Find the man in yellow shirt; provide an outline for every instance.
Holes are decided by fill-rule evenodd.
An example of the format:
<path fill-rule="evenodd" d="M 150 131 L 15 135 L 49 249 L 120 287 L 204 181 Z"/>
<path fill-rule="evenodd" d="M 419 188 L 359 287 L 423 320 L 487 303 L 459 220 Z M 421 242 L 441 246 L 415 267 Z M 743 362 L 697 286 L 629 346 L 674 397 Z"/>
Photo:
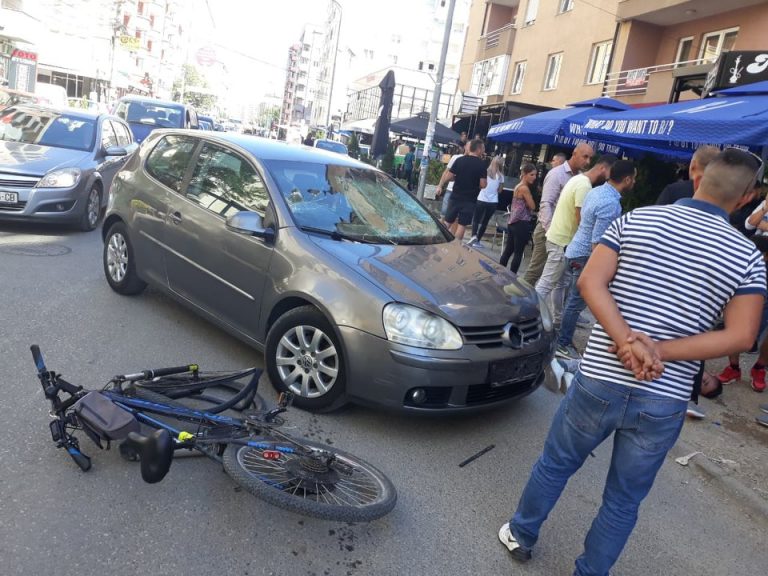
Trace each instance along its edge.
<path fill-rule="evenodd" d="M 541 276 L 535 287 L 537 292 L 546 300 L 551 297 L 550 306 L 557 324 L 561 316 L 565 291 L 569 277 L 566 270 L 565 248 L 570 242 L 579 226 L 581 207 L 588 193 L 593 187 L 603 184 L 608 178 L 611 166 L 617 161 L 616 156 L 608 154 L 600 157 L 591 169 L 583 174 L 573 176 L 566 184 L 561 193 L 546 235 L 547 260 Z"/>

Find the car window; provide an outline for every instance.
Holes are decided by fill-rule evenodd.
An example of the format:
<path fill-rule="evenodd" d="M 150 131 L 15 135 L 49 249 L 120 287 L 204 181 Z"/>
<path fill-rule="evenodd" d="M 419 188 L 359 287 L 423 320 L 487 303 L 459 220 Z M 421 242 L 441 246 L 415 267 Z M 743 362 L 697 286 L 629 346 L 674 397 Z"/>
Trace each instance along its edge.
<path fill-rule="evenodd" d="M 9 107 L 0 111 L 0 140 L 10 141 L 86 151 L 93 148 L 97 123 L 91 119 L 47 109 L 16 107 Z"/>
<path fill-rule="evenodd" d="M 432 244 L 445 243 L 447 239 L 435 218 L 413 196 L 385 174 L 372 168 L 309 162 L 274 160 L 262 160 L 263 164 L 275 181 L 298 225 L 303 228 L 316 231 L 320 230 L 332 234 L 337 233 L 365 242 L 397 244 Z"/>
<path fill-rule="evenodd" d="M 124 147 L 130 145 L 132 142 L 132 137 L 127 127 L 121 123 L 116 121 L 110 121 L 117 137 L 118 145 Z"/>
<path fill-rule="evenodd" d="M 169 135 L 161 139 L 149 155 L 146 161 L 147 172 L 163 184 L 176 192 L 180 192 L 183 179 L 197 141 L 188 137 Z"/>
<path fill-rule="evenodd" d="M 103 149 L 106 149 L 117 146 L 118 142 L 117 137 L 112 127 L 112 123 L 108 120 L 104 120 L 102 123 L 102 136 L 101 140 Z"/>
<path fill-rule="evenodd" d="M 185 126 L 182 120 L 182 109 L 164 105 L 150 101 L 132 101 L 124 104 L 126 104 L 125 108 L 118 107 L 118 116 L 128 122 L 138 123 L 163 128 L 181 128 Z"/>
<path fill-rule="evenodd" d="M 315 147 L 321 149 L 338 153 L 344 154 L 348 154 L 348 150 L 345 144 L 329 140 L 317 140 L 315 143 Z"/>
<path fill-rule="evenodd" d="M 264 214 L 269 202 L 269 198 L 264 182 L 252 166 L 237 153 L 205 142 L 201 151 L 192 177 L 186 191 L 186 197 L 207 209 L 222 216 L 227 217 L 239 211 L 254 211 Z"/>

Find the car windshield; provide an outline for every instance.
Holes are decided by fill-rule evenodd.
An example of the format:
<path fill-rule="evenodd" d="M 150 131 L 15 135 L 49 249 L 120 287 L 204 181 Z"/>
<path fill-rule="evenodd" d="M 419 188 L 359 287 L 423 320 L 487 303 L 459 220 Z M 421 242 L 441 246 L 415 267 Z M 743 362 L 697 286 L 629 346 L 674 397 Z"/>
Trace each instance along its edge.
<path fill-rule="evenodd" d="M 27 109 L 12 107 L 0 111 L 0 140 L 86 151 L 92 149 L 96 130 L 95 121 L 51 110 L 39 109 Z"/>
<path fill-rule="evenodd" d="M 165 128 L 173 128 L 182 127 L 182 110 L 175 108 L 161 105 L 151 102 L 137 102 L 129 102 L 125 116 L 125 120 L 129 122 L 138 123 Z"/>
<path fill-rule="evenodd" d="M 278 186 L 299 226 L 304 229 L 327 234 L 337 238 L 346 238 L 363 242 L 401 244 L 434 244 L 447 242 L 447 236 L 434 217 L 405 190 L 384 174 L 374 169 L 310 162 L 281 161 L 274 160 L 263 162 Z"/>
<path fill-rule="evenodd" d="M 343 154 L 348 154 L 348 148 L 343 144 L 338 142 L 327 140 L 319 140 L 315 142 L 315 147 L 325 150 Z"/>

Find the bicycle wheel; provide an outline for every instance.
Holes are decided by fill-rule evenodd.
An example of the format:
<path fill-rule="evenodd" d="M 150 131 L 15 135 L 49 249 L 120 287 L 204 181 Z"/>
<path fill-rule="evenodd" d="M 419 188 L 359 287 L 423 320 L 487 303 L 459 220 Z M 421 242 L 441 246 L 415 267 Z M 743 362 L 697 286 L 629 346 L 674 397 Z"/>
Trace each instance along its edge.
<path fill-rule="evenodd" d="M 350 454 L 319 443 L 304 440 L 300 443 L 316 452 L 323 451 L 332 455 L 339 464 L 332 462 L 326 466 L 314 459 L 291 453 L 279 452 L 279 459 L 273 459 L 278 448 L 294 448 L 289 443 L 278 441 L 272 438 L 252 438 L 251 441 L 262 443 L 263 447 L 229 444 L 224 452 L 223 461 L 225 470 L 236 482 L 258 497 L 279 507 L 306 515 L 328 520 L 354 522 L 367 522 L 381 517 L 391 511 L 397 500 L 396 490 L 391 482 L 384 474 L 368 463 Z"/>

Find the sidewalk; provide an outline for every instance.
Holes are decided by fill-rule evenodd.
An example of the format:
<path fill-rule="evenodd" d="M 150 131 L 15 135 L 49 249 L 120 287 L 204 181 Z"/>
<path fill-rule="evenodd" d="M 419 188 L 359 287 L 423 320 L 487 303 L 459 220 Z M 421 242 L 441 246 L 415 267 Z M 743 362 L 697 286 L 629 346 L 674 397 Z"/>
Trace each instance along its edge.
<path fill-rule="evenodd" d="M 687 419 L 679 440 L 670 453 L 671 460 L 697 452 L 702 452 L 689 460 L 688 468 L 722 491 L 724 497 L 738 501 L 744 508 L 746 514 L 768 525 L 768 429 L 755 423 L 755 416 L 762 414 L 759 404 L 768 404 L 768 393 L 757 393 L 752 390 L 749 382 L 749 370 L 757 358 L 757 354 L 741 354 L 742 381 L 724 386 L 723 395 L 713 400 L 701 398 L 698 405 L 707 415 L 703 420 Z M 590 327 L 578 325 L 574 343 L 581 351 L 585 347 Z M 491 250 L 490 236 L 484 247 L 475 249 L 497 262 L 501 253 L 497 242 L 496 250 Z M 706 362 L 706 370 L 717 375 L 727 365 L 727 358 Z M 524 273 L 530 256 L 530 246 L 527 251 L 519 273 Z"/>

